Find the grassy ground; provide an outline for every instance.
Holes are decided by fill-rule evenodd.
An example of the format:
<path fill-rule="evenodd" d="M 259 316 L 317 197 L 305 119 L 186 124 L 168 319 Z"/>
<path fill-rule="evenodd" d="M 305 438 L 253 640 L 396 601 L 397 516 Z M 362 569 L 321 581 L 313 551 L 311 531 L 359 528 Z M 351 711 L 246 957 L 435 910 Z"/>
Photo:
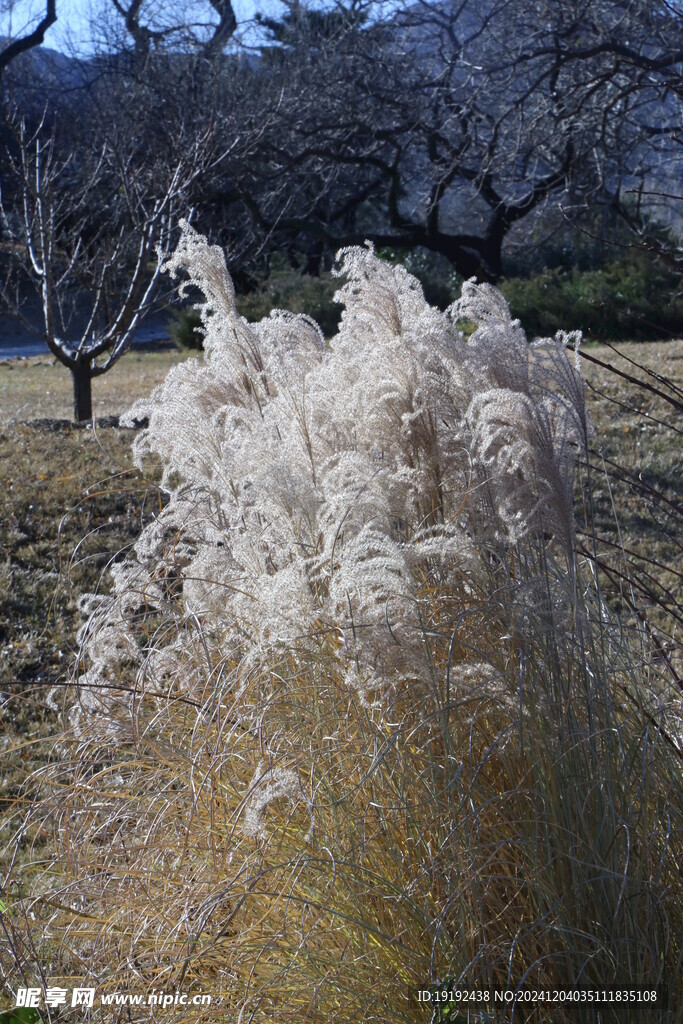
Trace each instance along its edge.
<path fill-rule="evenodd" d="M 95 588 L 108 561 L 136 538 L 146 504 L 159 500 L 132 466 L 130 453 L 133 432 L 110 426 L 71 425 L 71 387 L 69 373 L 49 359 L 40 358 L 0 363 L 0 640 L 3 657 L 0 667 L 0 690 L 55 682 L 71 660 L 79 616 L 76 603 L 79 594 Z M 170 366 L 186 356 L 173 351 L 127 355 L 105 377 L 95 379 L 93 401 L 96 417 L 115 417 L 164 378 Z"/>
<path fill-rule="evenodd" d="M 68 680 L 77 649 L 76 634 L 82 621 L 77 604 L 79 595 L 96 590 L 107 564 L 135 540 L 146 512 L 158 506 L 160 496 L 152 481 L 144 480 L 130 465 L 131 430 L 79 428 L 58 420 L 0 426 L 0 734 L 4 756 L 0 762 L 0 805 L 19 797 L 23 777 L 41 763 L 40 738 L 55 731 L 57 720 L 48 694 Z"/>
<path fill-rule="evenodd" d="M 0 425 L 46 418 L 72 418 L 73 395 L 70 372 L 47 355 L 18 360 L 0 361 Z M 129 352 L 106 375 L 93 379 L 93 412 L 97 418 L 117 415 L 163 380 L 170 366 L 187 357 L 187 353 L 166 350 L 155 352 Z"/>
<path fill-rule="evenodd" d="M 588 357 L 598 360 L 651 386 L 662 394 L 639 387 L 594 362 L 583 360 L 582 369 L 587 385 L 588 408 L 596 431 L 591 453 L 593 510 L 597 535 L 601 541 L 600 559 L 611 601 L 625 619 L 632 619 L 635 604 L 642 625 L 643 617 L 666 633 L 681 632 L 683 540 L 680 527 L 683 495 L 683 408 L 680 388 L 683 381 L 683 340 L 664 343 L 618 345 L 620 354 L 604 345 L 585 350 Z M 579 516 L 579 530 L 587 528 L 587 518 Z M 588 538 L 579 536 L 579 546 L 588 547 Z"/>

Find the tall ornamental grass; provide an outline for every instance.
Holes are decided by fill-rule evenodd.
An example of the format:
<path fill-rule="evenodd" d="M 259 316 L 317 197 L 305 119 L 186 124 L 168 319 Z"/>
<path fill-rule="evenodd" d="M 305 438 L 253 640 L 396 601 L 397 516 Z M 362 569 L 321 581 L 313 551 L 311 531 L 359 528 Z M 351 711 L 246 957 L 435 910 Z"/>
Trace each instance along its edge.
<path fill-rule="evenodd" d="M 159 459 L 168 502 L 112 571 L 112 593 L 89 598 L 73 698 L 65 704 L 66 725 L 25 827 L 53 853 L 34 865 L 21 911 L 12 915 L 6 977 L 71 977 L 104 991 L 196 990 L 214 994 L 212 1007 L 94 1011 L 94 1020 L 422 1022 L 432 1015 L 416 992 L 441 982 L 477 990 L 668 987 L 672 1008 L 679 977 L 681 884 L 674 860 L 680 831 L 680 710 L 667 666 L 646 641 L 627 638 L 604 602 L 590 561 L 577 558 L 572 510 L 574 461 L 585 453 L 588 425 L 572 337 L 561 335 L 531 346 L 496 289 L 467 282 L 461 299 L 444 313 L 427 305 L 417 280 L 361 247 L 340 252 L 342 323 L 329 345 L 313 320 L 282 312 L 250 325 L 236 313 L 234 292 L 221 252 L 187 227 L 168 270 L 203 292 L 204 358 L 184 361 L 130 418 L 150 418 L 135 446 L 137 460 Z M 628 1022 L 642 1020 L 643 1005 L 477 1005 L 472 1021 Z M 463 318 L 478 326 L 467 341 L 455 326 Z M 662 1009 L 647 1019 L 674 1020 Z"/>

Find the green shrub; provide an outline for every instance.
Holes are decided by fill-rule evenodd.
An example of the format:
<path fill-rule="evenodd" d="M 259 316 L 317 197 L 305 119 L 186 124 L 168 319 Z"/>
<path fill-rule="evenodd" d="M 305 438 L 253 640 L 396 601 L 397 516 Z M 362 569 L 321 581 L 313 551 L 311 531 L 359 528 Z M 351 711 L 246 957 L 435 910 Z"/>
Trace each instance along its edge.
<path fill-rule="evenodd" d="M 388 262 L 401 264 L 415 277 L 420 281 L 426 300 L 429 304 L 444 310 L 459 297 L 462 282 L 448 260 L 439 254 L 420 248 L 409 250 L 400 250 L 386 247 L 378 250 L 377 255 Z"/>
<path fill-rule="evenodd" d="M 338 329 L 342 308 L 332 300 L 338 284 L 330 274 L 314 277 L 289 269 L 277 269 L 256 289 L 236 297 L 238 312 L 250 322 L 258 321 L 269 316 L 272 310 L 283 308 L 295 313 L 305 313 L 318 323 L 326 337 L 331 337 Z M 203 348 L 204 334 L 198 310 L 191 306 L 180 310 L 171 310 L 170 335 L 181 349 L 199 350 Z"/>
<path fill-rule="evenodd" d="M 169 326 L 170 336 L 179 348 L 190 350 L 202 350 L 204 335 L 199 311 L 192 307 L 179 310 L 170 309 L 171 319 Z"/>
<path fill-rule="evenodd" d="M 333 301 L 333 297 L 339 286 L 339 282 L 327 272 L 316 278 L 291 269 L 276 269 L 258 290 L 237 297 L 238 312 L 250 321 L 256 321 L 268 316 L 273 309 L 286 309 L 295 313 L 304 313 L 312 318 L 318 323 L 327 338 L 336 333 L 341 317 L 341 307 Z"/>
<path fill-rule="evenodd" d="M 589 271 L 548 271 L 527 279 L 508 279 L 501 284 L 501 290 L 510 304 L 513 315 L 521 320 L 528 333 L 534 335 L 552 335 L 560 328 L 580 329 L 587 336 L 596 340 L 655 339 L 675 336 L 683 322 L 683 296 L 677 276 L 671 271 L 640 253 L 634 253 L 597 270 Z"/>

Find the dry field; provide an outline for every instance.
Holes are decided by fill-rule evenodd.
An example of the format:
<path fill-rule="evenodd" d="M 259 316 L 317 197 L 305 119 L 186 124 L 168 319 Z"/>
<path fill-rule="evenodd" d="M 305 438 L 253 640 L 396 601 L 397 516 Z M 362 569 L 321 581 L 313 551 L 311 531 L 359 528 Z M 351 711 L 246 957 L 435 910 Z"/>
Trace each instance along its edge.
<path fill-rule="evenodd" d="M 0 426 L 39 419 L 71 419 L 73 402 L 70 372 L 50 355 L 0 361 Z M 174 350 L 142 353 L 130 352 L 106 374 L 93 380 L 93 412 L 99 418 L 117 415 L 163 380 L 169 367 L 188 356 Z"/>

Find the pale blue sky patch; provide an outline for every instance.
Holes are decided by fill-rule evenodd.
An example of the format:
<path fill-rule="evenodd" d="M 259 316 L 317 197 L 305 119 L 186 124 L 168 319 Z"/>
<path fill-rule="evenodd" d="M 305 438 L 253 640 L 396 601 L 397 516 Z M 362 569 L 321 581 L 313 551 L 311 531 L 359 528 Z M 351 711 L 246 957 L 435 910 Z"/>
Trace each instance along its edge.
<path fill-rule="evenodd" d="M 43 45 L 61 52 L 86 54 L 97 49 L 107 49 L 113 32 L 122 30 L 123 20 L 115 10 L 111 0 L 57 0 L 57 22 L 47 31 Z M 24 35 L 34 27 L 45 14 L 45 0 L 0 0 L 0 36 L 14 38 Z M 199 35 L 203 26 L 216 17 L 209 5 L 198 0 L 179 0 L 172 4 L 152 2 L 145 5 L 150 15 L 155 15 L 160 25 L 166 25 L 170 23 L 191 25 Z M 257 9 L 272 15 L 283 9 L 283 5 L 273 0 L 257 4 L 252 0 L 233 0 L 233 5 L 240 29 L 244 31 L 252 20 Z"/>

